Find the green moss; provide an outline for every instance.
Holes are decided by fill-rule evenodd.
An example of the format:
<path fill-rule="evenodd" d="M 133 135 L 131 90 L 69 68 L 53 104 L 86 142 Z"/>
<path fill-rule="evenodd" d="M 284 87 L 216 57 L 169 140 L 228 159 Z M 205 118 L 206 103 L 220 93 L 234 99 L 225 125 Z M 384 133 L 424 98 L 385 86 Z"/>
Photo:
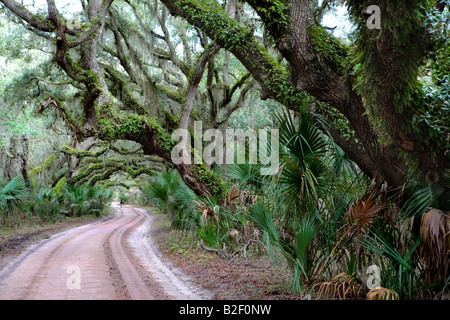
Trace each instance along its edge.
<path fill-rule="evenodd" d="M 152 176 L 156 174 L 155 171 L 152 170 L 148 168 L 142 168 L 138 169 L 128 168 L 127 172 L 129 173 L 132 178 L 135 178 L 142 174 L 148 174 L 146 175 Z"/>
<path fill-rule="evenodd" d="M 53 162 L 57 159 L 58 155 L 55 153 L 54 153 L 49 156 L 43 161 L 42 166 L 44 169 L 48 170 Z"/>
<path fill-rule="evenodd" d="M 77 182 L 89 176 L 92 172 L 108 167 L 108 163 L 106 162 L 97 162 L 99 163 L 94 163 L 89 165 L 88 168 L 87 168 L 83 170 L 78 174 L 74 176 L 73 177 L 74 181 L 78 181 Z"/>
<path fill-rule="evenodd" d="M 107 188 L 115 186 L 119 183 L 116 181 L 109 180 L 109 181 L 102 182 L 101 185 L 103 188 Z"/>
<path fill-rule="evenodd" d="M 90 151 L 80 150 L 74 149 L 67 145 L 64 145 L 61 149 L 62 151 L 78 158 L 85 158 L 90 157 L 95 158 L 99 156 L 105 152 L 108 148 L 108 146 L 100 149 L 96 151 Z M 99 145 L 103 145 L 108 144 L 105 142 L 103 143 L 99 143 Z"/>
<path fill-rule="evenodd" d="M 88 185 L 92 187 L 93 186 L 98 182 L 104 180 L 108 179 L 115 171 L 116 173 L 116 168 L 109 168 L 103 172 L 95 175 L 89 180 Z"/>
<path fill-rule="evenodd" d="M 31 170 L 30 169 L 29 175 L 32 180 L 36 175 L 40 174 L 43 170 L 43 167 L 42 166 L 38 166 L 36 167 Z"/>
<path fill-rule="evenodd" d="M 319 59 L 326 59 L 334 63 L 339 69 L 339 70 L 343 76 L 347 72 L 343 68 L 346 64 L 347 59 L 346 58 L 349 54 L 349 48 L 343 44 L 336 38 L 329 33 L 322 27 L 315 24 L 310 24 L 308 27 L 308 32 L 313 45 L 314 49 L 318 55 Z"/>
<path fill-rule="evenodd" d="M 80 183 L 87 178 L 89 180 L 88 184 L 92 185 L 99 181 L 107 179 L 115 172 L 120 171 L 128 173 L 132 178 L 136 178 L 138 176 L 142 174 L 154 175 L 156 173 L 151 169 L 146 167 L 142 168 L 135 169 L 139 164 L 140 159 L 136 158 L 130 159 L 113 159 L 102 161 L 95 159 L 98 162 L 91 163 L 86 167 L 82 168 L 80 172 L 72 178 L 78 183 Z M 87 164 L 84 161 L 83 164 Z"/>
<path fill-rule="evenodd" d="M 108 140 L 124 139 L 128 136 L 136 136 L 145 133 L 148 127 L 157 129 L 159 126 L 155 119 L 146 117 L 142 115 L 126 114 L 113 109 L 113 102 L 109 102 L 97 108 L 97 115 L 99 126 L 99 134 Z"/>
<path fill-rule="evenodd" d="M 178 4 L 187 14 L 192 20 L 200 21 L 200 24 L 206 29 L 211 30 L 215 30 L 215 33 L 211 36 L 214 41 L 220 40 L 228 42 L 230 45 L 229 49 L 243 45 L 245 41 L 253 35 L 251 30 L 247 27 L 241 25 L 235 20 L 230 18 L 216 1 L 202 0 L 179 0 Z"/>
<path fill-rule="evenodd" d="M 53 162 L 57 159 L 58 155 L 55 153 L 53 153 L 45 159 L 42 163 L 42 165 L 35 167 L 29 171 L 29 175 L 32 180 L 39 174 L 43 172 L 44 170 L 48 170 Z"/>
<path fill-rule="evenodd" d="M 107 72 L 106 76 L 110 81 L 108 87 L 112 95 L 116 97 L 121 101 L 127 109 L 132 110 L 140 114 L 146 114 L 147 112 L 146 108 L 134 98 L 127 86 L 128 81 L 119 71 L 112 67 L 106 66 L 105 68 Z"/>
<path fill-rule="evenodd" d="M 67 106 L 64 103 L 52 96 L 46 96 L 45 99 L 46 101 L 49 97 L 50 98 L 54 99 L 62 110 L 66 119 L 64 120 L 69 123 L 77 128 L 77 129 L 82 127 L 81 123 L 76 119 L 73 117 L 71 112 Z"/>
<path fill-rule="evenodd" d="M 425 108 L 424 104 L 426 99 L 423 87 L 419 80 L 420 68 L 425 63 L 430 51 L 430 36 L 424 26 L 424 15 L 432 2 L 424 0 L 400 1 L 380 0 L 379 5 L 381 12 L 381 30 L 367 28 L 367 22 L 361 14 L 365 7 L 365 2 L 350 0 L 348 4 L 350 8 L 350 16 L 356 27 L 355 33 L 357 37 L 352 50 L 352 63 L 355 67 L 352 75 L 355 79 L 354 90 L 364 98 L 364 104 L 371 122 L 383 136 L 383 140 L 387 143 L 395 142 L 401 146 L 404 141 L 422 141 L 414 144 L 412 152 L 416 156 L 422 153 L 428 153 L 432 155 L 441 154 L 446 142 L 444 136 L 432 128 L 423 120 L 418 119 Z M 390 58 L 386 59 L 386 52 L 390 53 Z M 396 121 L 385 121 L 389 118 Z"/>
<path fill-rule="evenodd" d="M 76 80 L 83 83 L 89 90 L 87 90 L 91 93 L 95 92 L 99 96 L 103 91 L 103 89 L 99 82 L 99 79 L 96 73 L 90 70 L 87 70 L 83 68 L 77 63 L 73 60 L 69 54 L 67 54 L 66 57 L 67 62 L 71 67 L 73 69 Z"/>
<path fill-rule="evenodd" d="M 248 0 L 247 2 L 252 6 L 257 8 L 258 13 L 262 18 L 266 26 L 273 30 L 272 33 L 283 34 L 283 35 L 287 33 L 286 31 L 289 26 L 289 22 L 288 7 L 291 4 L 287 4 L 286 1 L 280 0 L 263 1 L 259 0 Z"/>
<path fill-rule="evenodd" d="M 269 97 L 287 106 L 293 106 L 302 105 L 304 100 L 308 96 L 303 92 L 299 92 L 294 88 L 289 79 L 290 79 L 289 73 L 260 43 L 256 43 L 259 53 L 263 55 L 264 59 L 262 64 L 261 61 L 254 61 L 254 62 L 258 68 L 263 68 L 267 71 L 267 75 L 263 78 L 264 84 L 268 91 L 272 92 L 274 96 Z"/>
<path fill-rule="evenodd" d="M 158 130 L 157 138 L 160 145 L 163 150 L 169 153 L 170 153 L 175 146 L 176 146 L 176 142 L 172 140 L 171 135 L 164 130 L 162 129 L 160 130 Z"/>
<path fill-rule="evenodd" d="M 63 191 L 67 184 L 67 180 L 66 177 L 62 177 L 64 178 L 61 178 L 52 190 L 53 194 L 58 195 L 62 194 Z"/>
<path fill-rule="evenodd" d="M 327 104 L 316 102 L 315 106 L 320 113 L 325 113 L 330 122 L 329 125 L 339 130 L 341 136 L 348 140 L 353 139 L 357 141 L 355 132 L 350 126 L 348 119 L 336 108 Z"/>
<path fill-rule="evenodd" d="M 227 189 L 225 182 L 214 172 L 207 168 L 205 164 L 199 164 L 194 166 L 194 177 L 200 181 L 205 182 L 207 186 L 211 189 L 213 195 L 218 196 L 222 198 L 226 197 Z"/>
<path fill-rule="evenodd" d="M 157 86 L 159 90 L 161 90 L 166 96 L 172 100 L 177 102 L 181 104 L 183 103 L 183 99 L 182 95 L 178 92 L 171 90 L 165 86 Z"/>
<path fill-rule="evenodd" d="M 98 109 L 98 119 L 100 132 L 99 135 L 109 140 L 125 139 L 138 137 L 141 138 L 146 135 L 154 133 L 158 143 L 163 150 L 170 153 L 173 148 L 176 144 L 171 138 L 170 134 L 160 125 L 157 119 L 141 115 L 128 114 L 124 114 L 114 110 L 111 105 L 104 105 Z"/>
<path fill-rule="evenodd" d="M 201 115 L 201 111 L 199 110 L 200 109 L 195 107 L 192 109 L 191 116 L 192 121 L 201 121 L 202 119 Z"/>
<path fill-rule="evenodd" d="M 168 129 L 170 131 L 172 131 L 178 128 L 179 122 L 179 118 L 178 118 L 162 106 L 160 106 L 161 111 L 164 113 L 164 127 Z"/>
<path fill-rule="evenodd" d="M 290 76 L 286 69 L 282 67 L 278 61 L 271 55 L 267 51 L 259 42 L 254 39 L 253 32 L 250 28 L 241 24 L 237 21 L 230 18 L 218 3 L 204 0 L 179 0 L 176 5 L 184 11 L 183 16 L 188 18 L 189 22 L 195 25 L 201 25 L 203 30 L 214 30 L 209 35 L 212 39 L 231 51 L 235 48 L 240 48 L 238 51 L 252 66 L 246 66 L 248 70 L 255 69 L 264 69 L 267 75 L 262 79 L 264 83 L 263 90 L 269 92 L 272 96 L 270 98 L 274 99 L 288 106 L 294 106 L 301 103 L 306 94 L 297 92 L 290 82 Z M 288 4 L 284 1 L 280 0 L 268 1 L 263 4 L 260 1 L 254 0 L 247 2 L 251 5 L 256 5 L 258 12 L 263 18 L 264 22 L 272 28 L 284 35 L 289 27 Z M 244 52 L 241 48 L 247 48 Z"/>

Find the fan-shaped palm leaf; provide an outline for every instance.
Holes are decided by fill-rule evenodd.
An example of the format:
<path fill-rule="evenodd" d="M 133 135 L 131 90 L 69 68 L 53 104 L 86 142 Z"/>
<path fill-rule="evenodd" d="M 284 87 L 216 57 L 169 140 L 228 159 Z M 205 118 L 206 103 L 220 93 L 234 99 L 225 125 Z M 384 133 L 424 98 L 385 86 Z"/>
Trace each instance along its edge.
<path fill-rule="evenodd" d="M 294 203 L 300 205 L 304 208 L 311 207 L 315 205 L 328 184 L 326 178 L 327 167 L 325 163 L 326 139 L 320 130 L 314 123 L 309 114 L 301 112 L 296 125 L 287 110 L 282 114 L 278 114 L 277 118 L 279 122 L 279 133 L 281 146 L 281 165 L 277 177 L 281 188 L 285 191 L 286 197 L 286 206 L 290 206 Z"/>
<path fill-rule="evenodd" d="M 3 186 L 0 192 L 0 209 L 5 217 L 10 217 L 10 215 L 22 205 L 24 199 L 29 196 L 29 191 L 26 183 L 23 177 L 19 175 L 7 183 L 3 182 L 0 186 Z"/>
<path fill-rule="evenodd" d="M 301 166 L 306 162 L 308 158 L 320 155 L 324 155 L 326 150 L 326 140 L 324 136 L 317 126 L 314 123 L 310 115 L 305 112 L 301 112 L 298 118 L 298 125 L 294 124 L 294 121 L 288 111 L 284 111 L 284 113 L 276 115 L 276 117 L 279 123 L 279 133 L 280 143 L 284 146 L 288 156 L 292 158 Z"/>

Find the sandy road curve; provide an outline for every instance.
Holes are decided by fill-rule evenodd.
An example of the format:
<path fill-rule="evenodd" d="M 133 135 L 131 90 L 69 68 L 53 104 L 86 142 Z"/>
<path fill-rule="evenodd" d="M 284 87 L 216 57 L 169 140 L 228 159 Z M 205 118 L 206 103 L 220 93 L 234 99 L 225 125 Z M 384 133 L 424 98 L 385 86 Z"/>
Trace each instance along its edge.
<path fill-rule="evenodd" d="M 192 285 L 179 273 L 162 260 L 155 245 L 151 241 L 150 232 L 153 218 L 143 209 L 123 206 L 123 208 L 114 206 L 116 216 L 106 221 L 77 228 L 57 235 L 34 246 L 0 272 L 0 299 L 52 299 L 78 299 L 82 300 L 99 299 L 115 300 L 120 299 L 146 300 L 151 299 L 208 299 L 209 294 Z"/>

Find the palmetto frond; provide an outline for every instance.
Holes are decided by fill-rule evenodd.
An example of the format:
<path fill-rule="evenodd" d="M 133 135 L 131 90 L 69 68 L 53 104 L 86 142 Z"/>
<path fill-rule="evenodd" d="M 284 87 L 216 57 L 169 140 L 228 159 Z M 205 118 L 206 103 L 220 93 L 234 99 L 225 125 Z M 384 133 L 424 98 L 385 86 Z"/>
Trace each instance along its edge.
<path fill-rule="evenodd" d="M 28 186 L 23 177 L 19 175 L 7 183 L 3 182 L 0 185 L 3 189 L 0 189 L 0 209 L 2 213 L 5 217 L 9 217 L 23 202 L 23 201 L 29 194 Z"/>
<path fill-rule="evenodd" d="M 315 124 L 312 118 L 306 111 L 302 111 L 297 118 L 299 123 L 295 123 L 293 118 L 286 109 L 282 114 L 275 115 L 279 123 L 279 134 L 280 144 L 285 147 L 284 149 L 287 155 L 297 162 L 300 166 L 308 161 L 309 158 L 324 155 L 326 151 L 327 142 L 323 134 Z"/>
<path fill-rule="evenodd" d="M 325 162 L 325 154 L 327 143 L 326 139 L 307 112 L 302 111 L 297 119 L 299 123 L 295 123 L 288 110 L 283 113 L 276 116 L 280 124 L 279 129 L 280 145 L 281 143 L 280 154 L 281 165 L 277 177 L 277 181 L 286 195 L 286 206 L 290 206 L 294 203 L 304 206 L 313 206 L 323 194 L 328 186 L 327 173 L 328 169 Z"/>
<path fill-rule="evenodd" d="M 393 290 L 381 287 L 377 287 L 370 290 L 367 295 L 367 300 L 399 300 L 399 295 L 394 291 Z"/>
<path fill-rule="evenodd" d="M 361 291 L 362 287 L 361 282 L 355 275 L 349 275 L 343 272 L 333 277 L 330 281 L 321 282 L 314 285 L 319 287 L 318 294 L 318 300 L 323 295 L 330 297 L 339 299 L 344 300 L 350 297 L 350 296 L 357 297 Z"/>
<path fill-rule="evenodd" d="M 207 197 L 193 201 L 197 209 L 201 212 L 201 216 L 200 220 L 205 224 L 215 223 L 219 222 L 219 218 L 218 213 L 220 209 L 220 208 L 215 202 L 214 204 L 214 199 L 213 199 Z"/>
<path fill-rule="evenodd" d="M 425 277 L 426 282 L 430 284 L 434 282 L 444 281 L 448 278 L 450 270 L 450 212 L 446 212 L 437 209 L 429 208 L 429 210 L 422 215 L 421 219 L 420 234 L 422 241 L 419 249 L 420 257 L 426 266 Z"/>
<path fill-rule="evenodd" d="M 227 176 L 228 178 L 236 180 L 239 185 L 246 185 L 253 189 L 258 190 L 266 179 L 260 174 L 261 166 L 262 165 L 256 164 L 242 163 L 244 164 L 230 164 L 227 168 Z"/>
<path fill-rule="evenodd" d="M 358 228 L 358 232 L 362 231 L 366 231 L 374 221 L 377 216 L 378 212 L 383 209 L 387 206 L 387 202 L 377 203 L 377 198 L 378 196 L 376 190 L 372 190 L 361 199 L 357 199 L 349 211 L 349 213 L 353 221 L 356 222 Z"/>

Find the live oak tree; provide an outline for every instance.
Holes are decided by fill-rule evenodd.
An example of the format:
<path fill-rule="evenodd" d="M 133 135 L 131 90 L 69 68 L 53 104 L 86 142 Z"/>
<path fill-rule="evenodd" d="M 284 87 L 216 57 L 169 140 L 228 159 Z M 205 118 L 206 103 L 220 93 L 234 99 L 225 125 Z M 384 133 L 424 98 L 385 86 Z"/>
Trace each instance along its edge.
<path fill-rule="evenodd" d="M 214 128 L 224 129 L 232 112 L 244 104 L 247 96 L 258 90 L 262 100 L 270 99 L 300 115 L 299 128 L 308 127 L 309 114 L 358 166 L 367 175 L 395 192 L 410 181 L 426 187 L 427 194 L 436 189 L 441 196 L 435 210 L 416 215 L 415 224 L 420 226 L 420 264 L 430 276 L 427 282 L 448 280 L 448 255 L 446 249 L 450 187 L 450 37 L 448 0 L 349 0 L 345 1 L 283 0 L 81 0 L 83 19 L 75 23 L 59 12 L 54 0 L 48 0 L 44 13 L 34 13 L 14 0 L 0 0 L 12 21 L 51 43 L 53 60 L 39 67 L 51 70 L 45 76 L 31 71 L 17 83 L 36 87 L 41 114 L 54 107 L 72 135 L 72 145 L 56 148 L 68 165 L 67 173 L 51 182 L 58 190 L 63 182 L 93 185 L 121 170 L 133 178 L 161 169 L 161 163 L 171 163 L 187 185 L 199 195 L 225 196 L 225 183 L 205 165 L 172 163 L 171 153 L 176 143 L 170 138 L 174 128 L 192 129 L 192 122 L 201 119 Z M 294 225 L 293 214 L 303 219 L 309 209 L 315 216 L 329 189 L 327 182 L 321 194 L 316 192 L 320 178 L 328 174 L 317 162 L 313 163 L 316 173 L 306 176 L 307 170 L 298 170 L 287 178 L 289 160 L 302 158 L 303 149 L 291 150 L 274 186 L 288 204 L 285 212 L 286 232 Z M 338 4 L 345 4 L 355 29 L 345 44 L 320 24 L 324 11 Z M 357 208 L 375 199 L 357 202 L 347 212 L 359 217 L 356 242 L 359 246 L 359 226 L 366 217 L 371 225 L 374 212 L 372 207 L 358 215 Z M 383 226 L 395 227 L 398 209 L 383 217 Z M 285 248 L 295 263 L 299 262 L 293 239 Z M 142 146 L 125 150 L 118 140 L 131 140 Z M 41 166 L 61 165 L 51 155 Z M 34 182 L 42 173 L 36 168 L 31 172 Z M 322 155 L 329 151 L 319 143 L 315 145 Z M 278 120 L 281 129 L 288 127 L 289 120 Z M 329 230 L 316 238 L 321 246 Z M 291 144 L 281 136 L 285 151 Z M 414 199 L 406 188 L 404 199 Z M 60 72 L 58 76 L 51 67 L 56 64 Z M 371 248 L 380 251 L 380 241 Z M 298 231 L 303 233 L 306 228 L 299 226 Z M 26 162 L 18 167 L 26 169 Z M 267 227 L 267 218 L 261 223 Z M 316 275 L 325 270 L 321 267 Z"/>
<path fill-rule="evenodd" d="M 143 153 L 157 155 L 167 161 L 171 161 L 170 151 L 173 143 L 170 138 L 170 133 L 166 128 L 178 122 L 173 115 L 167 114 L 169 124 L 164 128 L 155 117 L 151 117 L 155 112 L 155 100 L 145 105 L 133 97 L 126 84 L 128 79 L 145 89 L 158 89 L 157 85 L 146 71 L 143 64 L 148 62 L 140 58 L 137 50 L 129 45 L 126 29 L 116 24 L 114 11 L 111 7 L 111 2 L 91 1 L 83 4 L 89 22 L 87 26 L 71 29 L 70 24 L 59 14 L 54 1 L 48 1 L 48 16 L 44 18 L 29 11 L 23 6 L 13 1 L 3 3 L 12 11 L 18 15 L 33 32 L 48 39 L 55 35 L 55 45 L 54 60 L 75 83 L 84 87 L 83 97 L 81 102 L 83 118 L 76 116 L 64 102 L 52 96 L 41 102 L 40 112 L 51 106 L 57 108 L 73 135 L 72 149 L 65 150 L 72 156 L 88 153 L 75 148 L 88 138 L 95 137 L 96 139 L 112 141 L 122 139 L 129 139 L 142 144 Z M 220 180 L 202 166 L 200 168 L 179 166 L 183 177 L 200 193 L 220 193 L 224 191 Z M 109 65 L 101 64 L 97 58 L 97 48 L 108 50 L 98 43 L 104 31 L 105 19 L 109 11 L 110 20 L 106 23 L 114 35 L 116 53 L 129 79 Z M 205 50 L 205 54 L 189 66 L 185 61 L 180 62 L 175 55 L 175 51 L 169 52 L 169 58 L 176 61 L 188 79 L 189 85 L 193 84 L 195 94 L 195 87 L 200 80 L 204 69 L 197 71 L 199 65 L 204 67 L 209 56 L 221 48 L 213 44 L 214 50 Z M 107 177 L 116 168 L 128 169 L 122 164 L 103 163 L 103 167 L 107 167 Z M 152 90 L 148 95 L 154 100 L 158 95 Z M 162 39 L 171 45 L 168 32 Z M 178 102 L 184 103 L 183 94 L 178 94 Z M 165 55 L 166 51 L 158 50 L 158 55 Z M 133 172 L 132 176 L 139 174 L 143 169 Z M 79 59 L 73 59 L 73 55 L 79 54 Z M 75 175 L 73 179 L 78 179 L 80 175 Z M 191 80 L 191 71 L 195 72 Z M 138 71 L 132 70 L 137 65 Z M 121 47 L 125 41 L 126 48 Z M 133 65 L 127 59 L 133 60 Z M 165 18 L 161 17 L 162 24 Z"/>
<path fill-rule="evenodd" d="M 293 110 L 297 110 L 300 101 L 306 94 L 317 100 L 313 110 L 329 122 L 328 130 L 333 138 L 367 175 L 386 182 L 394 188 L 403 186 L 411 173 L 415 178 L 432 184 L 439 183 L 447 175 L 450 167 L 448 138 L 423 122 L 415 121 L 418 115 L 429 108 L 419 79 L 419 73 L 429 57 L 429 52 L 440 47 L 432 36 L 433 28 L 425 23 L 424 17 L 436 7 L 441 11 L 445 8 L 445 1 L 345 1 L 352 20 L 356 26 L 353 47 L 349 48 L 330 35 L 315 19 L 315 1 L 302 0 L 296 1 L 269 0 L 265 1 L 242 1 L 253 9 L 262 21 L 284 63 L 277 59 L 258 43 L 251 28 L 230 18 L 218 2 L 183 0 L 176 1 L 162 0 L 173 15 L 182 17 L 195 26 L 202 29 L 208 36 L 236 56 L 258 82 L 262 89 L 262 97 L 276 100 Z M 379 6 L 381 13 L 381 29 L 368 28 L 367 20 L 370 16 L 366 11 L 370 5 Z M 444 126 L 448 132 L 448 121 Z M 440 25 L 445 29 L 449 24 Z"/>
<path fill-rule="evenodd" d="M 322 117 L 327 124 L 326 131 L 364 173 L 395 188 L 404 186 L 408 178 L 431 184 L 442 184 L 449 172 L 450 164 L 448 115 L 443 114 L 444 123 L 420 121 L 426 113 L 442 114 L 442 103 L 429 101 L 418 76 L 433 58 L 447 59 L 444 53 L 449 43 L 435 36 L 446 27 L 445 23 L 431 23 L 424 18 L 435 10 L 442 12 L 447 2 L 430 0 L 398 1 L 379 0 L 369 1 L 345 1 L 356 29 L 351 47 L 344 45 L 320 25 L 320 17 L 325 7 L 340 1 L 322 1 L 321 6 L 313 0 L 215 1 L 203 0 L 119 1 L 81 0 L 87 21 L 77 27 L 70 23 L 59 13 L 54 1 L 49 0 L 45 16 L 33 13 L 15 1 L 0 0 L 30 30 L 54 41 L 54 60 L 73 82 L 84 89 L 81 104 L 83 119 L 74 117 L 63 101 L 56 99 L 44 100 L 57 109 L 72 132 L 76 144 L 90 137 L 109 141 L 128 139 L 141 144 L 144 154 L 157 156 L 170 163 L 173 145 L 170 134 L 176 127 L 187 128 L 193 117 L 194 101 L 209 101 L 211 126 L 220 126 L 252 87 L 258 85 L 262 99 L 273 99 L 296 112 L 306 97 L 310 98 L 309 111 Z M 187 185 L 198 194 L 224 195 L 224 183 L 204 165 L 174 164 Z M 228 72 L 230 56 L 240 62 L 247 70 L 232 83 Z M 380 8 L 380 29 L 369 28 L 367 8 L 373 4 Z M 202 50 L 194 57 L 187 40 L 188 29 L 197 33 Z M 223 79 L 219 80 L 213 63 L 221 48 L 225 51 Z M 176 46 L 167 25 L 168 11 L 177 22 L 176 27 L 180 39 Z M 158 83 L 147 70 L 149 62 L 164 71 L 164 83 Z M 144 11 L 155 17 L 162 34 L 148 27 L 141 16 Z M 107 54 L 119 61 L 122 72 L 100 59 L 101 54 Z M 126 6 L 134 16 L 137 26 L 127 22 L 119 9 Z M 176 113 L 161 107 L 160 92 L 171 101 Z M 138 100 L 129 88 L 144 89 L 145 100 Z M 206 99 L 198 89 L 206 71 Z M 249 19 L 240 19 L 239 12 L 253 12 Z M 436 78 L 435 85 L 439 88 L 449 83 Z M 217 119 L 217 110 L 224 107 L 223 120 Z M 433 67 L 448 75 L 443 63 Z M 218 96 L 213 93 L 216 87 L 223 87 L 223 94 Z M 231 103 L 233 95 L 241 94 L 236 104 Z M 178 47 L 183 47 L 181 58 Z M 112 34 L 106 41 L 105 34 Z"/>
<path fill-rule="evenodd" d="M 92 138 L 90 138 L 80 143 L 75 150 L 67 145 L 60 148 L 54 147 L 55 151 L 40 166 L 33 168 L 32 172 L 35 185 L 39 184 L 44 185 L 49 182 L 52 187 L 59 183 L 71 185 L 87 185 L 93 188 L 99 181 L 103 186 L 116 185 L 120 185 L 128 189 L 130 188 L 124 181 L 110 180 L 111 177 L 118 173 L 135 179 L 142 175 L 152 176 L 155 174 L 164 170 L 164 165 L 162 160 L 156 157 L 143 155 L 142 148 L 133 144 L 130 148 L 124 147 L 125 141 L 104 141 Z M 61 171 L 60 175 L 54 174 Z M 52 174 L 49 178 L 49 173 Z"/>

